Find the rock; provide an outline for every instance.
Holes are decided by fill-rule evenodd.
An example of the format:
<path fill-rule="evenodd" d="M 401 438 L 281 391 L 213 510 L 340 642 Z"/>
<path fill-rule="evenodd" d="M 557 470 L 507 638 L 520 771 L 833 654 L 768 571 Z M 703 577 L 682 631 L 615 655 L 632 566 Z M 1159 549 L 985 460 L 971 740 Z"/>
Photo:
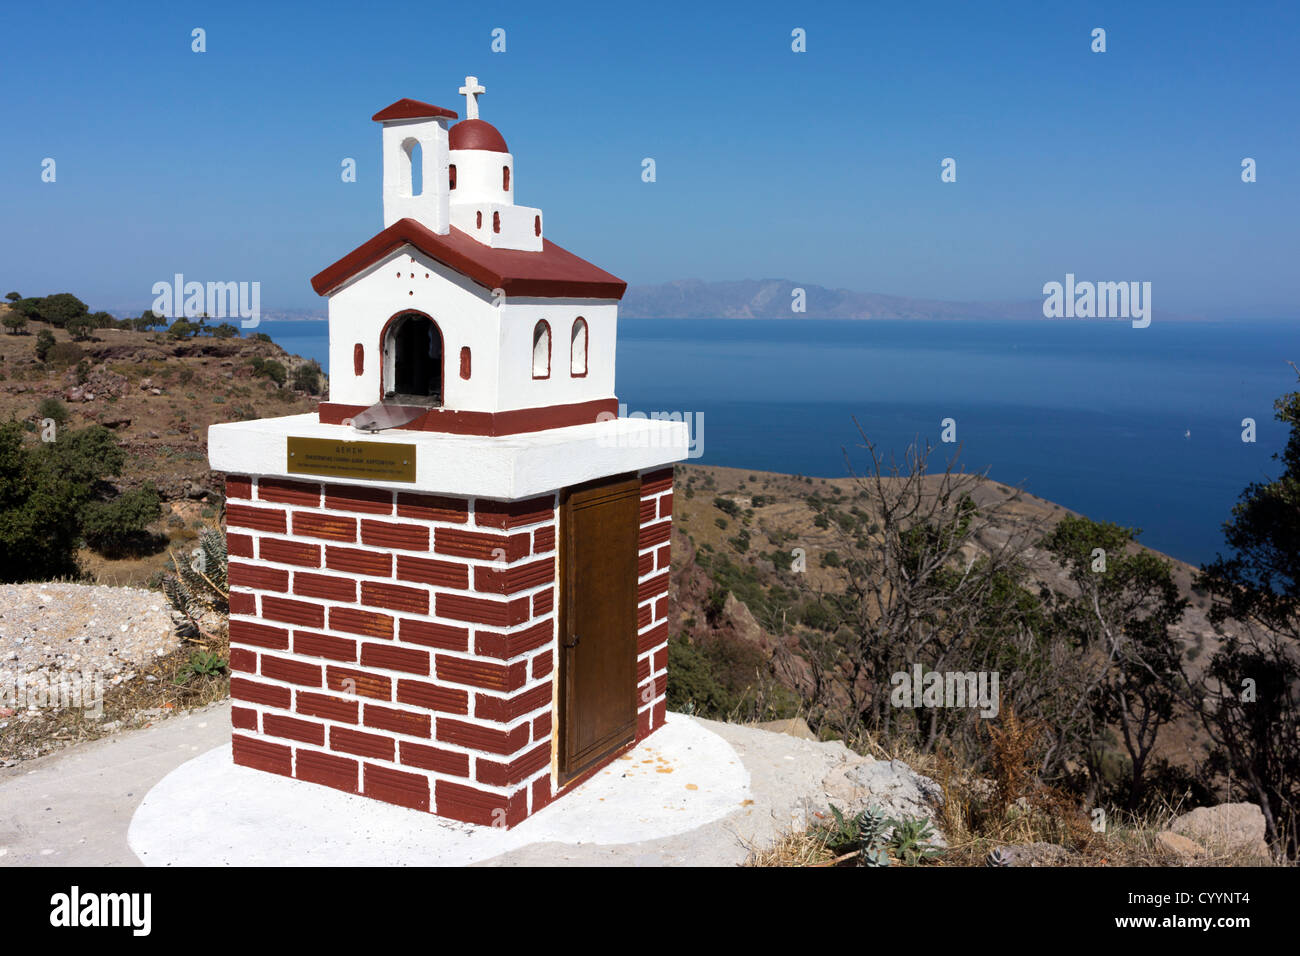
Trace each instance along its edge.
<path fill-rule="evenodd" d="M 1205 847 L 1223 852 L 1248 851 L 1251 855 L 1267 857 L 1269 853 L 1265 838 L 1266 825 L 1263 813 L 1257 805 L 1250 803 L 1235 803 L 1195 809 L 1174 819 L 1167 828 L 1176 834 L 1188 837 Z"/>
<path fill-rule="evenodd" d="M 940 846 L 947 846 L 939 830 L 937 816 L 944 803 L 942 788 L 933 780 L 915 772 L 903 760 L 882 761 L 867 758 L 834 770 L 822 783 L 828 800 L 844 811 L 847 817 L 869 806 L 879 807 L 890 817 L 898 819 L 905 817 L 923 817 L 930 820 L 936 832 L 932 842 Z"/>
<path fill-rule="evenodd" d="M 116 429 L 129 427 L 133 419 L 125 417 L 119 417 L 117 418 L 108 418 L 101 420 L 100 424 L 110 429 Z"/>
<path fill-rule="evenodd" d="M 150 388 L 149 393 L 156 396 L 163 394 L 162 389 L 158 388 Z"/>
<path fill-rule="evenodd" d="M 775 733 L 779 733 L 802 739 L 814 741 L 818 739 L 803 718 L 797 718 L 759 722 L 751 725 L 755 728 Z"/>
<path fill-rule="evenodd" d="M 1043 842 L 1030 843 L 1032 844 L 1000 846 L 996 848 L 989 854 L 987 862 L 989 866 L 1029 867 L 1053 867 L 1070 865 L 1075 854 L 1065 848 L 1057 845 Z"/>
<path fill-rule="evenodd" d="M 1186 836 L 1167 830 L 1159 833 L 1155 839 L 1156 848 L 1179 859 L 1190 860 L 1204 855 L 1206 849 Z"/>
<path fill-rule="evenodd" d="M 140 390 L 144 391 L 148 391 L 149 389 L 153 388 L 153 384 L 151 378 L 143 378 L 140 383 Z"/>

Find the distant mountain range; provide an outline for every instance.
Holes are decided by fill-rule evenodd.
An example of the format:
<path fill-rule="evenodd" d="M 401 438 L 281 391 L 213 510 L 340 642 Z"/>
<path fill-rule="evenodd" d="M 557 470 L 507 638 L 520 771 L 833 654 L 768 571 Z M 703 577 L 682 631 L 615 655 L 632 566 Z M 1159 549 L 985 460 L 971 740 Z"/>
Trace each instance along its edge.
<path fill-rule="evenodd" d="M 1043 299 L 999 302 L 975 302 L 922 299 L 836 289 L 783 279 L 745 280 L 710 282 L 688 278 L 657 285 L 629 286 L 618 312 L 624 318 L 851 319 L 981 320 L 1043 320 Z M 794 289 L 803 288 L 805 311 L 792 311 Z M 1191 316 L 1171 314 L 1157 308 L 1156 318 L 1186 320 Z"/>
<path fill-rule="evenodd" d="M 620 316 L 631 318 L 867 319 L 1043 319 L 1042 300 L 997 303 L 941 301 L 835 289 L 783 279 L 747 280 L 712 282 L 691 279 L 646 286 L 630 286 L 620 306 Z M 792 311 L 794 289 L 804 289 L 804 312 Z"/>

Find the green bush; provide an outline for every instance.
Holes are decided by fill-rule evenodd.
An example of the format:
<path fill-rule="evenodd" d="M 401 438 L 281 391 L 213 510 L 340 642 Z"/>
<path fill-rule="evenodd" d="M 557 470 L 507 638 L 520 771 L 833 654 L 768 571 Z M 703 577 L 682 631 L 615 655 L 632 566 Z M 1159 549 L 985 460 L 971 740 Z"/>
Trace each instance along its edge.
<path fill-rule="evenodd" d="M 45 362 L 48 358 L 51 351 L 56 344 L 56 340 L 52 332 L 47 329 L 42 329 L 38 332 L 35 344 L 35 352 L 37 357 L 41 362 Z"/>
<path fill-rule="evenodd" d="M 72 342 L 58 342 L 51 347 L 46 355 L 49 363 L 57 367 L 65 367 L 74 365 L 84 357 L 85 353 L 81 347 Z"/>
<path fill-rule="evenodd" d="M 38 416 L 43 419 L 51 419 L 61 426 L 68 420 L 68 411 L 64 402 L 55 397 L 49 397 L 41 401 L 38 407 Z"/>
<path fill-rule="evenodd" d="M 269 378 L 279 386 L 283 386 L 287 380 L 287 373 L 283 364 L 276 360 L 257 356 L 252 359 L 250 363 L 255 374 L 261 376 Z"/>
<path fill-rule="evenodd" d="M 300 366 L 294 371 L 293 387 L 310 395 L 319 394 L 321 369 L 314 361 Z"/>
<path fill-rule="evenodd" d="M 20 300 L 20 308 L 25 303 L 33 303 L 28 308 L 35 312 L 28 317 L 36 318 L 58 327 L 66 327 L 70 321 L 88 315 L 89 310 L 87 305 L 71 293 L 59 293 L 35 300 L 29 299 Z"/>
<path fill-rule="evenodd" d="M 8 329 L 10 334 L 18 334 L 24 330 L 28 322 L 27 317 L 18 312 L 11 310 L 3 319 L 4 326 Z"/>
<path fill-rule="evenodd" d="M 167 327 L 167 334 L 170 338 L 178 340 L 184 340 L 192 338 L 199 330 L 199 326 L 190 322 L 184 318 L 178 318 Z"/>
<path fill-rule="evenodd" d="M 60 434 L 56 442 L 33 442 L 25 437 L 25 423 L 11 422 L 0 425 L 0 581 L 17 582 L 79 575 L 75 553 L 82 536 L 82 517 L 88 505 L 95 500 L 106 477 L 119 474 L 126 458 L 110 431 L 98 425 Z"/>
<path fill-rule="evenodd" d="M 145 552 L 152 549 L 156 543 L 146 530 L 147 525 L 157 520 L 161 512 L 161 498 L 151 482 L 142 487 L 111 500 L 91 502 L 87 504 L 81 517 L 83 535 L 88 546 L 109 557 L 120 557 L 127 554 Z"/>

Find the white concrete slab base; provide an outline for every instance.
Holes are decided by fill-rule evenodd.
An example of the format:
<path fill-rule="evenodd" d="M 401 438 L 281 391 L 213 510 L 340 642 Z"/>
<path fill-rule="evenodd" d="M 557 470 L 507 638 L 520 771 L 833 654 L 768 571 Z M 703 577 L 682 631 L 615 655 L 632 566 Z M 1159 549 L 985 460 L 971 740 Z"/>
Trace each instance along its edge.
<path fill-rule="evenodd" d="M 643 842 L 681 834 L 717 821 L 750 804 L 750 775 L 732 745 L 691 718 L 669 713 L 664 727 L 587 782 L 509 831 L 460 823 L 233 764 L 228 745 L 213 749 L 175 769 L 148 792 L 132 819 L 126 838 L 131 849 L 145 865 L 280 865 L 340 866 L 467 865 L 538 843 L 615 845 Z"/>
<path fill-rule="evenodd" d="M 519 499 L 615 474 L 653 468 L 686 459 L 690 452 L 690 426 L 684 421 L 619 418 L 522 434 L 494 437 L 397 430 L 368 434 L 343 425 L 322 424 L 315 413 L 213 425 L 208 430 L 209 461 L 214 470 L 236 474 L 275 475 L 310 481 L 314 476 L 289 472 L 287 440 L 291 437 L 397 444 L 415 449 L 415 482 L 399 482 L 353 478 L 342 479 L 345 484 L 423 493 Z"/>

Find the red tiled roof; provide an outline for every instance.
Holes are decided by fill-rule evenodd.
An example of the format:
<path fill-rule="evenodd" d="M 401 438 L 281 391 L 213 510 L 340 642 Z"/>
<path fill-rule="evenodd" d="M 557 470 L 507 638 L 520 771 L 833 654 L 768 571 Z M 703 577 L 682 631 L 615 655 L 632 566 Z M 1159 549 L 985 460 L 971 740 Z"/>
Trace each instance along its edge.
<path fill-rule="evenodd" d="M 482 244 L 453 226 L 447 235 L 438 235 L 411 218 L 403 218 L 315 276 L 310 282 L 319 295 L 327 294 L 403 245 L 408 244 L 488 289 L 503 289 L 507 295 L 558 298 L 592 298 L 621 299 L 626 289 L 624 281 L 545 239 L 540 252 L 492 248 Z"/>
<path fill-rule="evenodd" d="M 381 122 L 392 120 L 439 117 L 458 119 L 458 114 L 453 111 L 420 101 L 404 97 L 372 116 L 372 120 Z"/>

